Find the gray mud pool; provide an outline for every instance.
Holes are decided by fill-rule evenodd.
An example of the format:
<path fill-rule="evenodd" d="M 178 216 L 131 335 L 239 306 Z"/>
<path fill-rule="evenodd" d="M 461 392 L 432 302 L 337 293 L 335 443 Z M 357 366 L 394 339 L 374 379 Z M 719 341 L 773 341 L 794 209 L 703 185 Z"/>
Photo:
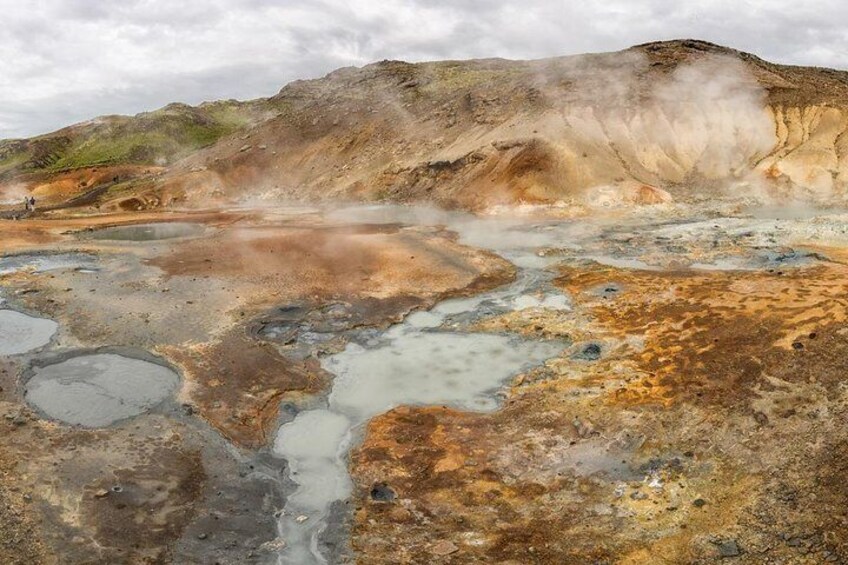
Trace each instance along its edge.
<path fill-rule="evenodd" d="M 203 225 L 185 222 L 174 222 L 172 223 L 153 223 L 101 228 L 81 235 L 82 239 L 143 242 L 203 235 L 206 229 Z"/>
<path fill-rule="evenodd" d="M 23 354 L 48 344 L 58 328 L 58 324 L 52 320 L 34 317 L 10 309 L 0 309 L 0 355 L 6 356 Z"/>
<path fill-rule="evenodd" d="M 164 400 L 175 391 L 179 383 L 179 376 L 169 368 L 150 362 L 111 353 L 97 353 L 77 356 L 58 363 L 35 368 L 32 378 L 27 382 L 25 396 L 27 401 L 49 418 L 69 424 L 92 428 L 103 427 L 146 412 Z"/>

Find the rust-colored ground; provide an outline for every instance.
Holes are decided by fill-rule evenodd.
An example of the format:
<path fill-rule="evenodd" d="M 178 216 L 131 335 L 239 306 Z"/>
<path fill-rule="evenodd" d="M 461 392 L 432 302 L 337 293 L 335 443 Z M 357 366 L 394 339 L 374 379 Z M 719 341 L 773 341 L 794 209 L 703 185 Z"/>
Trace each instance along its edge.
<path fill-rule="evenodd" d="M 491 278 L 494 284 L 507 279 L 512 269 L 504 262 L 489 253 L 473 251 L 456 244 L 443 234 L 435 234 L 391 226 L 367 226 L 327 227 L 301 226 L 268 228 L 260 226 L 228 231 L 212 237 L 189 242 L 171 254 L 151 260 L 149 264 L 162 268 L 168 276 L 212 276 L 261 284 L 263 293 L 271 295 L 262 301 L 269 303 L 282 298 L 349 296 L 355 295 L 389 297 L 404 292 L 424 295 L 464 288 L 481 276 Z M 488 265 L 498 267 L 488 273 Z"/>
<path fill-rule="evenodd" d="M 259 342 L 249 337 L 243 330 L 235 329 L 213 342 L 188 346 L 164 347 L 167 356 L 183 369 L 183 373 L 190 383 L 190 401 L 207 420 L 236 445 L 258 448 L 267 443 L 268 433 L 274 431 L 281 400 L 299 400 L 322 391 L 326 385 L 326 379 L 318 367 L 290 361 L 281 355 L 272 344 Z"/>
<path fill-rule="evenodd" d="M 249 214 L 212 211 L 214 212 L 152 212 L 108 214 L 76 217 L 70 216 L 54 217 L 50 214 L 37 216 L 20 221 L 0 219 L 0 241 L 3 245 L 0 249 L 3 253 L 14 253 L 53 246 L 73 240 L 65 236 L 68 232 L 73 232 L 102 227 L 153 222 L 200 222 L 214 225 L 230 223 L 245 218 Z"/>
<path fill-rule="evenodd" d="M 587 272 L 566 271 L 560 281 L 564 287 L 580 296 L 586 296 L 582 291 L 612 280 L 621 281 L 624 289 L 616 299 L 588 302 L 594 319 L 613 335 L 642 334 L 646 348 L 632 357 L 646 378 L 610 393 L 614 402 L 668 404 L 680 402 L 753 411 L 752 403 L 759 390 L 773 390 L 778 380 L 786 386 L 816 383 L 831 395 L 836 395 L 848 366 L 848 359 L 841 354 L 848 346 L 848 332 L 841 331 L 847 316 L 848 268 L 838 263 L 820 267 L 761 273 L 725 273 L 693 274 L 689 272 L 656 274 L 645 271 L 624 273 L 601 269 Z"/>
<path fill-rule="evenodd" d="M 140 176 L 157 174 L 163 171 L 163 167 L 126 164 L 120 165 L 108 165 L 70 169 L 56 172 L 39 172 L 27 174 L 0 181 L 0 201 L 14 203 L 6 206 L 9 210 L 19 206 L 16 199 L 22 203 L 24 195 L 36 198 L 39 207 L 47 207 L 62 203 L 105 184 L 129 180 Z"/>
<path fill-rule="evenodd" d="M 557 283 L 573 294 L 577 307 L 573 313 L 551 314 L 519 312 L 484 322 L 481 328 L 594 341 L 603 345 L 605 356 L 594 364 L 565 356 L 516 381 L 505 409 L 490 415 L 475 415 L 438 408 L 400 408 L 371 421 L 365 442 L 353 455 L 352 470 L 360 490 L 353 542 L 362 563 L 710 563 L 723 557 L 749 563 L 822 563 L 848 560 L 848 489 L 840 478 L 848 468 L 844 375 L 848 366 L 846 267 L 831 263 L 783 272 L 650 272 L 599 267 L 563 268 Z M 372 500 L 368 494 L 375 484 L 388 484 L 398 495 L 392 504 Z M 622 289 L 606 299 L 594 290 L 614 284 Z"/>

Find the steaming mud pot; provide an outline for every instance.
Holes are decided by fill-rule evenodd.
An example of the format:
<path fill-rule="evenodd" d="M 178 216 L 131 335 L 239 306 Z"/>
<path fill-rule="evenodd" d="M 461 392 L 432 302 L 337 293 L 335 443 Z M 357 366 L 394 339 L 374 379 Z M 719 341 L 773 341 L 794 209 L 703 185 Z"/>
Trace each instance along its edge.
<path fill-rule="evenodd" d="M 68 424 L 91 428 L 104 427 L 125 419 L 144 413 L 164 400 L 175 391 L 179 382 L 179 376 L 169 368 L 150 362 L 110 353 L 100 353 L 75 357 L 55 364 L 34 369 L 34 376 L 26 383 L 25 399 L 48 417 Z"/>
<path fill-rule="evenodd" d="M 86 239 L 116 241 L 128 241 L 141 242 L 197 236 L 202 234 L 207 230 L 203 225 L 185 222 L 174 222 L 172 223 L 156 223 L 109 227 L 98 229 L 84 234 L 80 237 Z"/>
<path fill-rule="evenodd" d="M 12 310 L 0 309 L 0 356 L 19 355 L 39 348 L 49 343 L 58 328 L 58 324 L 52 320 L 34 317 Z"/>

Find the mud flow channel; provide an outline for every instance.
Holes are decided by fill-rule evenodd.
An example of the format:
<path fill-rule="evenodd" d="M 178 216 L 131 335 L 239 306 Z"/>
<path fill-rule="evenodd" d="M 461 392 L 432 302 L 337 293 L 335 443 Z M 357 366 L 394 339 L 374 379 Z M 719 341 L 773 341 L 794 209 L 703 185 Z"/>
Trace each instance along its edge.
<path fill-rule="evenodd" d="M 370 419 L 399 405 L 444 405 L 470 411 L 487 412 L 498 408 L 500 390 L 510 377 L 532 368 L 557 355 L 566 345 L 559 341 L 526 340 L 514 335 L 461 331 L 482 317 L 530 307 L 570 309 L 570 299 L 550 285 L 552 274 L 541 267 L 546 263 L 531 245 L 548 243 L 544 235 L 485 229 L 485 225 L 464 216 L 445 215 L 423 219 L 449 225 L 461 234 L 461 238 L 497 251 L 521 267 L 515 283 L 475 297 L 445 300 L 430 310 L 411 314 L 401 323 L 361 343 L 351 343 L 341 352 L 322 359 L 322 367 L 336 377 L 325 407 L 303 412 L 279 429 L 274 451 L 289 462 L 290 476 L 298 488 L 288 499 L 279 523 L 280 536 L 287 544 L 280 554 L 280 562 L 294 564 L 327 563 L 319 550 L 319 540 L 334 502 L 348 499 L 353 489 L 347 469 L 347 455 L 362 428 Z M 345 220 L 417 222 L 408 209 L 381 207 L 348 211 Z M 485 232 L 500 235 L 496 240 L 483 237 Z"/>

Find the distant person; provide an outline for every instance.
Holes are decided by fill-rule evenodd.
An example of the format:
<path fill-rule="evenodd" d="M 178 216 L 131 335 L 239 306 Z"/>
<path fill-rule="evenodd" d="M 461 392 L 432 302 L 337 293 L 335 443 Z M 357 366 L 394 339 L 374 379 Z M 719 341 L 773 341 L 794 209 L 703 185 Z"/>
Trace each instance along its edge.
<path fill-rule="evenodd" d="M 30 211 L 30 201 L 28 197 L 25 197 L 24 199 L 25 207 L 25 211 Z"/>
<path fill-rule="evenodd" d="M 31 197 L 29 200 L 30 210 L 34 211 L 36 206 L 36 201 L 34 197 Z"/>

